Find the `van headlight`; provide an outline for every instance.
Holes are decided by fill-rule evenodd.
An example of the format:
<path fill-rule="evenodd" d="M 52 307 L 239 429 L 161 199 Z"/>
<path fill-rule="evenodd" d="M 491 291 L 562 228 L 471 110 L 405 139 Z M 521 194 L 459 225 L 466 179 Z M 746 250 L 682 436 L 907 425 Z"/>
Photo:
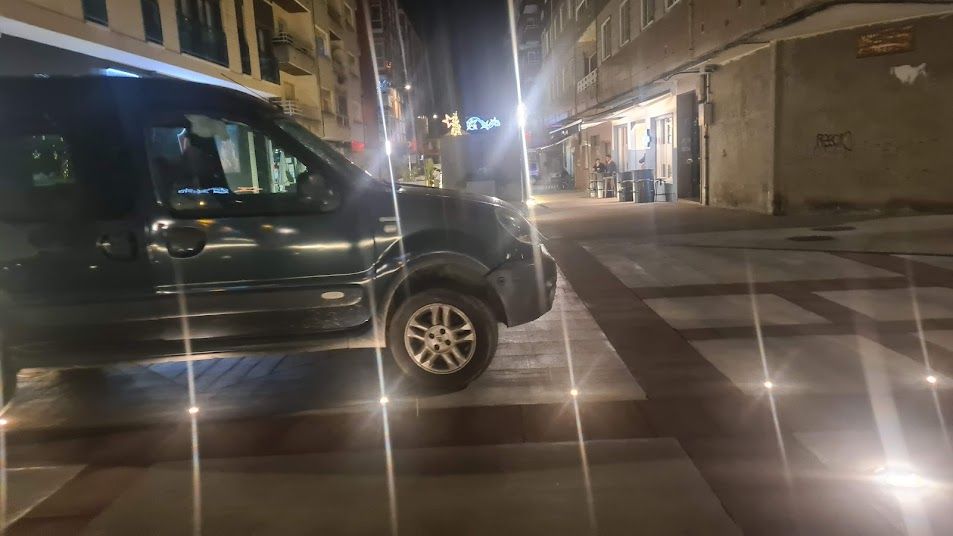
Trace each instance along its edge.
<path fill-rule="evenodd" d="M 533 228 L 529 221 L 518 212 L 501 207 L 496 210 L 496 217 L 502 227 L 513 237 L 519 241 L 528 244 L 532 244 Z"/>

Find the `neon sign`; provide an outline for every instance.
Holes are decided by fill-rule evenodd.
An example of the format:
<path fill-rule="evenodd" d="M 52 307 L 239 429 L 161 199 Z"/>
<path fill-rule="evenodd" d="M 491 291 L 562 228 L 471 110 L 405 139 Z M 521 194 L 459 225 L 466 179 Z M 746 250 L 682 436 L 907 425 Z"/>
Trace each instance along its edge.
<path fill-rule="evenodd" d="M 442 122 L 446 125 L 449 130 L 449 136 L 462 136 L 463 134 L 462 128 L 459 117 L 458 112 L 455 112 L 451 115 L 446 115 Z"/>
<path fill-rule="evenodd" d="M 476 116 L 466 119 L 466 131 L 477 131 L 481 130 L 488 131 L 494 128 L 501 127 L 501 122 L 498 118 L 494 117 L 488 120 L 485 120 Z"/>

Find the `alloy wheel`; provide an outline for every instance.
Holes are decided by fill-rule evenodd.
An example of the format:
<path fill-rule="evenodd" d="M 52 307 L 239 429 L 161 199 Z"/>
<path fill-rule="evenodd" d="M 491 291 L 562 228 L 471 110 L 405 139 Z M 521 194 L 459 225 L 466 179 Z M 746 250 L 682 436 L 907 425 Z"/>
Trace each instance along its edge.
<path fill-rule="evenodd" d="M 476 333 L 472 323 L 465 313 L 458 308 L 447 304 L 435 303 L 419 308 L 410 318 L 405 328 L 404 339 L 406 349 L 416 365 L 428 372 L 435 374 L 451 374 L 464 368 L 474 355 L 476 348 Z"/>

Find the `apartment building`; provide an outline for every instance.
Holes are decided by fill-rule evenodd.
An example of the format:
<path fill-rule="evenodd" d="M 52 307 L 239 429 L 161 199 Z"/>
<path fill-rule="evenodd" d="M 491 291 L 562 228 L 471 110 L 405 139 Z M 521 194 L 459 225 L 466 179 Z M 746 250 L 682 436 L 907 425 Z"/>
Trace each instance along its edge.
<path fill-rule="evenodd" d="M 947 149 L 953 106 L 947 96 L 953 88 L 953 54 L 948 37 L 953 30 L 953 6 L 950 1 L 890 2 L 795 0 L 543 0 L 543 62 L 534 90 L 544 96 L 538 110 L 548 125 L 549 139 L 541 145 L 545 166 L 573 170 L 578 188 L 586 188 L 594 160 L 610 153 L 623 171 L 636 171 L 657 181 L 656 200 L 692 199 L 705 204 L 779 214 L 821 208 L 953 207 L 953 184 L 947 179 L 953 156 Z"/>
<path fill-rule="evenodd" d="M 361 12 L 369 21 L 370 32 L 362 37 L 365 84 L 364 120 L 368 127 L 368 151 L 376 165 L 372 165 L 372 171 L 381 169 L 386 163 L 385 144 L 389 140 L 395 175 L 413 175 L 418 173 L 421 155 L 429 152 L 425 117 L 433 112 L 433 95 L 427 51 L 418 33 L 397 0 L 366 0 L 367 13 Z M 378 93 L 383 105 L 383 121 Z"/>
<path fill-rule="evenodd" d="M 271 99 L 287 113 L 349 155 L 359 160 L 364 142 L 363 118 L 360 112 L 361 90 L 355 7 L 346 0 L 2 0 L 0 10 L 0 75 L 70 75 L 100 73 L 125 75 L 174 77 L 235 88 Z"/>
<path fill-rule="evenodd" d="M 517 57 L 523 93 L 523 99 L 529 109 L 539 109 L 543 96 L 532 89 L 537 86 L 536 82 L 539 75 L 542 62 L 543 0 L 522 0 L 518 3 L 516 17 L 516 29 L 518 45 L 518 52 Z M 541 115 L 533 114 L 527 117 L 526 133 L 531 144 L 545 139 L 545 123 Z M 538 169 L 535 152 L 531 161 L 531 168 Z"/>

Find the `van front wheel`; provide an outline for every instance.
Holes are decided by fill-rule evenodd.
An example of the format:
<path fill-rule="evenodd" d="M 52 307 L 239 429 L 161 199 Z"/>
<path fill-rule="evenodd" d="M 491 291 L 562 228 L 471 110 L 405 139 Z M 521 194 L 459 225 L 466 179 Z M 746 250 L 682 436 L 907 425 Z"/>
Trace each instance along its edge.
<path fill-rule="evenodd" d="M 397 364 L 405 374 L 419 384 L 440 389 L 457 389 L 465 387 L 485 371 L 495 354 L 498 340 L 498 324 L 492 310 L 480 299 L 448 289 L 431 289 L 412 296 L 397 308 L 388 327 L 388 344 Z"/>

